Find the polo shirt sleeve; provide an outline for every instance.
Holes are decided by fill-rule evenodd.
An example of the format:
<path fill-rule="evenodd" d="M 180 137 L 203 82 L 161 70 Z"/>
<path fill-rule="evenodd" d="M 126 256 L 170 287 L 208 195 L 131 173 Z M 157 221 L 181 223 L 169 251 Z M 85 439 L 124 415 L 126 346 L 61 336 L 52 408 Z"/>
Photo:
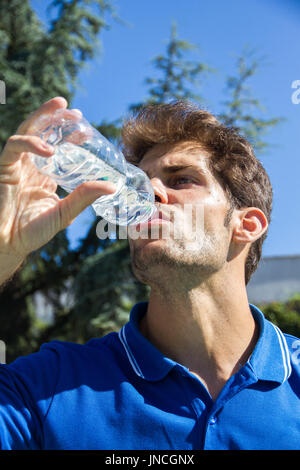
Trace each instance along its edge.
<path fill-rule="evenodd" d="M 40 351 L 18 359 L 9 365 L 3 364 L 0 365 L 0 449 L 5 450 L 14 450 L 37 449 L 42 448 L 43 442 L 43 423 L 47 415 L 55 391 L 59 370 L 59 362 L 55 347 L 51 347 L 51 342 L 41 347 Z"/>

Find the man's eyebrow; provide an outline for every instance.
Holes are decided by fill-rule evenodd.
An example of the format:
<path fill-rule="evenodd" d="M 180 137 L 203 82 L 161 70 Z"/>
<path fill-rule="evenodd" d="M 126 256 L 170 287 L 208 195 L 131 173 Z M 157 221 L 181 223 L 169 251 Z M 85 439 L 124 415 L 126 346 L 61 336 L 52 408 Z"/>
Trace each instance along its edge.
<path fill-rule="evenodd" d="M 195 168 L 195 166 L 193 165 L 169 165 L 171 166 L 167 166 L 163 167 L 163 172 L 170 173 L 174 173 L 178 171 L 184 170 L 190 168 Z"/>
<path fill-rule="evenodd" d="M 168 165 L 170 166 L 165 166 L 162 168 L 162 172 L 168 174 L 172 174 L 177 172 L 180 171 L 188 169 L 192 169 L 195 171 L 204 175 L 207 174 L 207 170 L 197 165 Z M 150 171 L 144 170 L 150 179 L 152 178 L 151 173 Z"/>

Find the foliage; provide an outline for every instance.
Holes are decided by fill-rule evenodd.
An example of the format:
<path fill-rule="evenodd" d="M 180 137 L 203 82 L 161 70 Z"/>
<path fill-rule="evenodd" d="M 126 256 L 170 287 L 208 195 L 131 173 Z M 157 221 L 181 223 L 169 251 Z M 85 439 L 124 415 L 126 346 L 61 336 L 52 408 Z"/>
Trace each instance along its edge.
<path fill-rule="evenodd" d="M 267 131 L 272 127 L 280 123 L 282 118 L 265 119 L 261 115 L 265 110 L 258 99 L 253 97 L 248 82 L 257 72 L 262 60 L 257 58 L 254 52 L 246 48 L 242 54 L 237 59 L 237 72 L 235 76 L 229 76 L 226 81 L 226 95 L 231 98 L 224 102 L 225 108 L 224 112 L 219 115 L 219 119 L 227 126 L 233 126 L 243 134 L 252 144 L 257 152 L 261 152 L 265 150 L 268 145 L 263 138 Z"/>
<path fill-rule="evenodd" d="M 300 293 L 285 302 L 272 302 L 266 305 L 259 306 L 266 317 L 266 318 L 276 325 L 284 332 L 300 338 Z"/>
<path fill-rule="evenodd" d="M 156 77 L 146 77 L 145 84 L 149 85 L 148 96 L 142 103 L 134 104 L 130 106 L 130 110 L 136 112 L 146 104 L 151 104 L 166 103 L 173 100 L 193 100 L 199 103 L 203 101 L 203 97 L 199 93 L 199 89 L 208 73 L 215 70 L 204 63 L 194 60 L 188 60 L 187 56 L 189 52 L 198 50 L 197 46 L 177 37 L 177 27 L 174 22 L 171 29 L 171 36 L 166 48 L 165 55 L 159 55 L 151 60 L 157 75 Z"/>
<path fill-rule="evenodd" d="M 87 60 L 92 58 L 99 50 L 100 43 L 98 37 L 99 31 L 107 26 L 104 18 L 106 13 L 112 13 L 112 7 L 108 1 L 100 0 L 72 0 L 68 2 L 61 0 L 54 0 L 49 5 L 49 9 L 57 8 L 57 16 L 50 21 L 49 30 L 45 28 L 30 6 L 29 0 L 13 0 L 9 2 L 2 0 L 0 4 L 0 77 L 6 84 L 7 105 L 1 108 L 0 147 L 4 144 L 8 137 L 15 132 L 16 124 L 23 120 L 42 103 L 55 96 L 64 96 L 69 102 L 74 94 L 77 76 L 79 71 Z M 97 8 L 97 14 L 91 10 L 91 4 Z"/>

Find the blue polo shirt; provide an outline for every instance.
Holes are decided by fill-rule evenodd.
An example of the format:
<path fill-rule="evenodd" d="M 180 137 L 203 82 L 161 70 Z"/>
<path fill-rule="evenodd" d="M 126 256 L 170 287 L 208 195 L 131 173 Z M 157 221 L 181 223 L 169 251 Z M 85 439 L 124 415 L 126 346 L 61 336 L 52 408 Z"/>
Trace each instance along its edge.
<path fill-rule="evenodd" d="M 252 355 L 244 367 L 228 380 L 217 399 L 213 401 L 206 388 L 187 368 L 162 355 L 139 331 L 138 324 L 141 317 L 146 313 L 147 303 L 139 303 L 132 309 L 129 322 L 117 333 L 111 333 L 100 339 L 93 339 L 84 345 L 55 341 L 43 345 L 39 352 L 18 359 L 9 365 L 0 365 L 0 439 L 1 449 L 122 450 L 191 450 L 201 449 L 220 450 L 243 449 L 300 449 L 300 385 L 299 381 L 300 339 L 284 334 L 265 318 L 255 306 L 249 305 L 260 329 L 260 336 Z"/>

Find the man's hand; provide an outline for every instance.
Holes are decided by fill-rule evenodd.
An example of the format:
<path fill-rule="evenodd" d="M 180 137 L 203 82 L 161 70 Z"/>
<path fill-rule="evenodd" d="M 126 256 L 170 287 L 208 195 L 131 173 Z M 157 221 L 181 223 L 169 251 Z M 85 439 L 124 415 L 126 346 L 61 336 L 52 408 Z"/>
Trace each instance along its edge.
<path fill-rule="evenodd" d="M 115 192 L 115 186 L 108 182 L 91 182 L 83 183 L 64 199 L 59 199 L 56 193 L 57 186 L 50 177 L 41 174 L 31 161 L 30 154 L 33 153 L 46 158 L 54 154 L 54 149 L 47 147 L 43 140 L 33 134 L 35 120 L 43 115 L 52 113 L 59 108 L 67 108 L 67 102 L 64 98 L 56 97 L 45 103 L 33 113 L 18 127 L 16 134 L 9 138 L 0 156 L 0 283 L 7 279 L 18 267 L 29 253 L 43 246 L 61 230 L 67 227 L 77 215 L 102 195 Z"/>

